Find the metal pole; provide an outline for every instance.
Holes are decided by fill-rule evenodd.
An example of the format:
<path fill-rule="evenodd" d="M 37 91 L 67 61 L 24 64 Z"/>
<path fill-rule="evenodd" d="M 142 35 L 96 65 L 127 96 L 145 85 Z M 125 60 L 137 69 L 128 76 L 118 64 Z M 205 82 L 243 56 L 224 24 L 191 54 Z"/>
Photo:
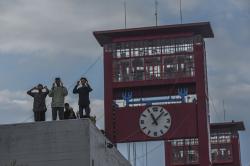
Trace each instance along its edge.
<path fill-rule="evenodd" d="M 132 143 L 133 149 L 133 166 L 136 166 L 136 162 L 135 149 L 135 143 L 134 142 Z"/>
<path fill-rule="evenodd" d="M 128 160 L 131 164 L 130 155 L 130 143 L 127 143 L 127 147 L 128 155 Z"/>
<path fill-rule="evenodd" d="M 183 21 L 181 20 L 183 20 L 182 15 L 182 0 L 180 0 L 180 4 L 179 2 L 180 6 L 179 5 L 180 10 L 180 19 L 181 25 Z"/>
<path fill-rule="evenodd" d="M 157 27 L 158 25 L 158 2 L 159 1 L 155 0 L 155 21 Z"/>
<path fill-rule="evenodd" d="M 147 152 L 148 154 L 147 145 L 147 141 L 146 144 L 146 156 L 145 154 L 146 160 L 146 166 L 148 166 L 148 157 Z"/>
<path fill-rule="evenodd" d="M 125 30 L 127 27 L 127 11 L 126 0 L 124 0 L 124 22 Z"/>
<path fill-rule="evenodd" d="M 224 120 L 225 122 L 226 120 L 226 113 L 224 101 L 223 99 L 223 112 L 224 116 L 223 114 Z"/>
<path fill-rule="evenodd" d="M 138 165 L 137 164 L 137 160 L 136 162 L 137 158 L 136 145 L 136 143 L 134 143 L 135 147 L 135 165 L 134 166 Z"/>

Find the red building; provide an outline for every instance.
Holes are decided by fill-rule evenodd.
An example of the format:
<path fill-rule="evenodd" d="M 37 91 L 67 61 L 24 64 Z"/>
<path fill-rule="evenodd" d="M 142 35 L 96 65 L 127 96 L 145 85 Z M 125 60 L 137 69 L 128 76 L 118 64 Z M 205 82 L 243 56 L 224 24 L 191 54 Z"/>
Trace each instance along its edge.
<path fill-rule="evenodd" d="M 242 131 L 246 129 L 245 128 L 243 122 L 229 122 L 225 123 L 214 123 L 210 124 L 210 131 L 211 136 L 210 138 L 211 148 L 212 166 L 241 166 L 240 152 L 240 148 L 239 135 L 238 131 Z M 171 160 L 166 160 L 167 165 L 191 165 L 198 164 L 199 155 L 197 150 L 199 146 L 197 139 L 177 139 L 175 140 L 171 140 L 167 141 L 166 148 L 168 149 L 167 154 L 167 158 Z"/>
<path fill-rule="evenodd" d="M 227 166 L 241 166 L 240 145 L 239 135 L 238 131 L 244 131 L 245 129 L 243 122 L 229 122 L 227 123 L 214 123 L 210 125 L 211 137 L 211 149 L 212 161 L 214 166 L 222 166 L 220 165 Z"/>
<path fill-rule="evenodd" d="M 114 143 L 118 143 L 142 141 L 165 140 L 166 165 L 197 165 L 208 166 L 212 165 L 210 147 L 210 135 L 207 80 L 205 44 L 204 38 L 212 38 L 214 35 L 209 22 L 203 22 L 199 23 L 160 26 L 137 28 L 93 32 L 99 43 L 104 49 L 104 64 L 105 128 L 106 136 Z M 184 151 L 178 150 L 179 144 L 183 144 Z"/>

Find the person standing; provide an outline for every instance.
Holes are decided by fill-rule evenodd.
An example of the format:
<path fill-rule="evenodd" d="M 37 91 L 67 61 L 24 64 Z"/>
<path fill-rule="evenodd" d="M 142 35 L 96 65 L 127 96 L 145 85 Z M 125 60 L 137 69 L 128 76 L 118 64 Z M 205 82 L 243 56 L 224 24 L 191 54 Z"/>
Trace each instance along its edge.
<path fill-rule="evenodd" d="M 90 103 L 89 94 L 92 90 L 92 89 L 88 83 L 87 79 L 82 77 L 77 83 L 74 88 L 73 91 L 74 94 L 78 94 L 79 96 L 78 104 L 79 106 L 79 110 L 80 118 L 82 118 L 84 117 L 83 114 L 83 108 L 85 111 L 85 117 L 90 118 L 88 117 L 90 117 L 90 106 L 89 108 Z"/>
<path fill-rule="evenodd" d="M 59 114 L 59 119 L 62 120 L 64 119 L 64 102 L 65 98 L 68 94 L 67 88 L 63 86 L 63 84 L 60 78 L 56 78 L 54 84 L 53 82 L 52 88 L 49 93 L 49 97 L 52 97 L 52 101 L 51 105 L 52 109 L 52 119 L 55 120 L 57 119 L 57 114 Z"/>
<path fill-rule="evenodd" d="M 72 107 L 69 107 L 71 106 L 67 103 L 65 103 L 64 120 L 65 119 L 76 119 L 76 117 L 75 112 L 74 112 Z"/>
<path fill-rule="evenodd" d="M 45 86 L 44 88 L 42 84 L 37 84 L 39 85 L 33 88 L 28 91 L 27 92 L 28 95 L 32 96 L 34 100 L 33 103 L 34 120 L 35 121 L 45 121 L 45 112 L 47 111 L 46 104 L 46 98 L 49 92 L 48 88 Z"/>

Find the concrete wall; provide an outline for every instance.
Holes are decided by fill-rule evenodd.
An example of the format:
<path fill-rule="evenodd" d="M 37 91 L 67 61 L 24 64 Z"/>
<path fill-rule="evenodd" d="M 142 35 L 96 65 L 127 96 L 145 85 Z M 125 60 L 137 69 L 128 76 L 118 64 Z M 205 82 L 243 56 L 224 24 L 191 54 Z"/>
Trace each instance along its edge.
<path fill-rule="evenodd" d="M 123 157 L 120 153 L 115 147 L 111 148 L 107 148 L 107 143 L 110 143 L 109 140 L 105 139 L 104 140 L 102 135 L 103 135 L 95 126 L 91 125 L 90 126 L 90 155 L 91 163 L 94 163 L 94 166 L 103 166 L 104 164 L 105 163 L 110 166 L 127 166 L 131 164 L 127 161 L 129 160 L 121 159 Z"/>
<path fill-rule="evenodd" d="M 110 149 L 105 146 L 106 139 L 96 127 L 87 119 L 83 119 L 79 120 L 70 120 L 47 122 L 28 123 L 24 124 L 2 125 L 0 127 L 0 166 L 4 166 L 14 160 L 16 160 L 18 164 L 23 164 L 29 166 L 107 166 L 124 166 L 129 165 L 128 161 L 114 148 Z"/>

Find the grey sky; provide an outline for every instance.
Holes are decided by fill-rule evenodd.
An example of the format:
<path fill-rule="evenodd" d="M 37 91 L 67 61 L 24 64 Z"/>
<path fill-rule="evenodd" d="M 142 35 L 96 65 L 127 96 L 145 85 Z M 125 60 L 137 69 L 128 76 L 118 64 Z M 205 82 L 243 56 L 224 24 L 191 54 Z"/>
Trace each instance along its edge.
<path fill-rule="evenodd" d="M 124 28 L 123 0 L 117 0 L 28 0 L 0 0 L 0 74 L 1 78 L 0 85 L 0 124 L 31 121 L 31 114 L 32 100 L 25 94 L 27 90 L 40 82 L 50 87 L 55 76 L 60 76 L 70 91 L 77 80 L 102 53 L 102 50 L 91 33 L 96 30 Z M 249 109 L 250 105 L 250 79 L 249 75 L 250 49 L 250 0 L 183 0 L 183 19 L 184 23 L 203 21 L 210 21 L 216 38 L 206 40 L 210 105 L 211 118 L 212 122 L 223 122 L 222 100 L 225 100 L 226 120 L 244 121 L 247 130 L 241 133 L 241 146 L 243 166 L 250 164 L 249 153 L 250 123 L 249 119 L 250 115 Z M 154 0 L 127 0 L 127 27 L 154 26 Z M 93 112 L 97 115 L 99 120 L 98 125 L 102 127 L 103 121 L 103 80 L 102 59 L 100 58 L 95 66 L 84 75 L 88 77 L 94 89 L 91 95 Z M 178 5 L 179 1 L 175 0 L 159 0 L 159 25 L 180 23 Z M 76 96 L 71 95 L 67 99 L 76 109 Z M 49 120 L 52 113 L 48 110 L 47 115 Z"/>

